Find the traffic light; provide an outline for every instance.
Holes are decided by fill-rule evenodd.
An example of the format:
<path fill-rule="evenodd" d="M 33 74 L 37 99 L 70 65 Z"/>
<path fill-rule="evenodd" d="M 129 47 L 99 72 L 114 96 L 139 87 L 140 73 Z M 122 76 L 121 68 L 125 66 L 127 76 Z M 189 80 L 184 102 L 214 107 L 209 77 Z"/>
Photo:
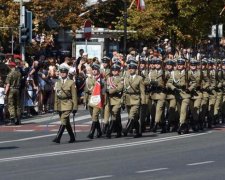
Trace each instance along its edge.
<path fill-rule="evenodd" d="M 32 12 L 27 10 L 25 10 L 25 19 L 24 23 L 25 22 L 24 26 L 20 28 L 20 43 L 31 43 L 32 41 L 32 28 L 33 30 L 32 21 Z"/>

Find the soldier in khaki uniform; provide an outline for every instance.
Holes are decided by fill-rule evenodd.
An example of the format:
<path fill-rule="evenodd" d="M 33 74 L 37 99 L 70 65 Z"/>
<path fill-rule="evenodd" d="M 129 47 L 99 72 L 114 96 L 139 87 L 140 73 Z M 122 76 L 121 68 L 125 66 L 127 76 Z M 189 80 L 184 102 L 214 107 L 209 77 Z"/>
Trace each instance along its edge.
<path fill-rule="evenodd" d="M 127 109 L 128 115 L 128 122 L 125 129 L 124 130 L 124 136 L 127 136 L 127 134 L 132 127 L 134 126 L 136 130 L 136 135 L 135 133 L 134 138 L 140 137 L 142 135 L 141 134 L 139 130 L 139 124 L 138 120 L 139 116 L 139 109 L 142 104 L 145 104 L 145 91 L 144 87 L 143 78 L 140 76 L 136 74 L 137 68 L 137 64 L 132 62 L 129 65 L 129 73 L 130 75 L 125 77 L 124 82 L 124 96 L 125 104 Z"/>
<path fill-rule="evenodd" d="M 225 59 L 223 59 L 222 64 L 222 91 L 223 95 L 222 104 L 221 109 L 222 107 L 221 111 L 222 115 L 221 113 L 222 117 L 222 123 L 225 123 Z"/>
<path fill-rule="evenodd" d="M 215 125 L 219 123 L 219 119 L 221 111 L 222 99 L 223 91 L 222 93 L 222 88 L 223 80 L 222 75 L 221 62 L 218 58 L 216 61 L 216 65 L 215 63 L 214 68 L 216 72 L 216 87 L 215 89 L 217 94 L 216 99 L 215 105 L 214 108 L 214 123 Z"/>
<path fill-rule="evenodd" d="M 101 108 L 97 105 L 101 102 L 102 102 L 102 98 L 104 98 L 104 94 L 103 89 L 105 85 L 104 78 L 101 76 L 100 71 L 100 65 L 96 63 L 95 62 L 92 66 L 92 72 L 93 76 L 91 76 L 86 79 L 85 92 L 86 96 L 85 100 L 88 105 L 89 111 L 91 115 L 92 121 L 92 125 L 89 133 L 88 138 L 93 139 L 95 131 L 96 128 L 97 130 L 97 138 L 100 138 L 102 135 L 102 133 L 99 120 L 99 116 L 101 112 Z M 101 91 L 100 98 L 96 99 L 92 98 L 94 88 L 97 82 L 98 84 L 99 82 L 101 89 Z M 95 102 L 93 101 L 98 100 Z"/>
<path fill-rule="evenodd" d="M 119 76 L 120 72 L 120 66 L 116 64 L 115 64 L 111 66 L 112 75 L 107 79 L 107 83 L 106 87 L 107 87 L 106 91 L 108 99 L 108 101 L 111 117 L 109 128 L 108 128 L 106 136 L 107 138 L 111 138 L 111 134 L 115 128 L 117 132 L 116 138 L 122 137 L 121 136 L 121 132 L 118 127 L 115 127 L 121 122 L 117 122 L 120 121 L 120 117 L 122 98 L 123 88 L 124 82 L 123 78 Z"/>
<path fill-rule="evenodd" d="M 8 109 L 10 116 L 10 123 L 7 125 L 15 125 L 13 124 L 19 125 L 20 123 L 21 112 L 20 95 L 20 91 L 19 93 L 21 78 L 21 73 L 17 70 L 16 69 L 16 63 L 14 62 L 9 62 L 9 64 L 8 65 L 11 70 L 6 79 L 5 84 L 6 84 L 5 89 L 5 93 L 7 97 L 8 105 Z M 16 123 L 15 121 L 16 119 Z"/>
<path fill-rule="evenodd" d="M 192 59 L 190 62 L 190 66 L 189 75 L 188 74 L 189 79 L 193 79 L 194 84 L 190 84 L 190 86 L 193 86 L 193 90 L 191 92 L 190 109 L 192 116 L 192 118 L 190 122 L 191 124 L 192 130 L 195 132 L 199 130 L 199 118 L 201 102 L 202 98 L 201 85 L 201 74 L 200 70 L 197 69 L 197 65 L 201 64 L 196 60 Z"/>
<path fill-rule="evenodd" d="M 217 84 L 216 69 L 213 68 L 214 63 L 215 64 L 214 60 L 210 59 L 208 62 L 208 67 L 209 83 L 209 96 L 208 113 L 208 120 L 207 118 L 208 122 L 207 121 L 208 125 L 208 128 L 212 128 L 212 124 L 214 121 L 214 109 L 216 101 L 217 92 L 216 91 Z"/>
<path fill-rule="evenodd" d="M 146 57 L 140 57 L 140 67 L 139 71 L 141 76 L 142 76 L 145 88 L 145 98 L 146 100 L 144 104 L 142 104 L 140 111 L 140 132 L 145 132 L 146 128 L 146 120 L 148 113 L 148 106 L 150 99 L 149 101 L 150 91 L 150 83 L 148 75 L 149 71 L 147 67 L 145 66 L 148 66 L 147 62 L 145 58 Z"/>
<path fill-rule="evenodd" d="M 167 87 L 172 90 L 175 91 L 177 103 L 177 106 L 179 114 L 179 123 L 178 134 L 184 133 L 188 133 L 188 128 L 187 115 L 188 109 L 190 102 L 191 95 L 190 93 L 193 89 L 194 82 L 189 82 L 189 80 L 186 73 L 187 69 L 185 69 L 185 60 L 181 58 L 180 57 L 177 61 L 177 70 L 175 70 L 171 77 L 168 81 L 167 83 Z M 189 84 L 192 84 L 190 87 Z"/>
<path fill-rule="evenodd" d="M 162 127 L 162 131 L 160 132 L 165 133 L 166 131 L 166 127 L 164 119 L 164 111 L 166 95 L 165 92 L 165 78 L 164 73 L 162 69 L 162 62 L 160 59 L 156 58 L 151 61 L 153 61 L 155 65 L 155 69 L 150 71 L 149 74 L 149 78 L 150 82 L 151 90 L 152 107 L 151 116 L 154 117 L 155 123 L 154 121 L 154 125 L 152 129 L 153 132 L 156 132 L 159 124 L 161 122 Z"/>
<path fill-rule="evenodd" d="M 53 142 L 58 143 L 60 143 L 61 138 L 65 129 L 67 130 L 70 137 L 69 143 L 71 143 L 75 142 L 75 137 L 70 122 L 70 116 L 71 112 L 75 115 L 77 111 L 78 107 L 77 98 L 77 94 L 75 85 L 74 81 L 67 78 L 68 72 L 68 67 L 64 65 L 60 65 L 59 69 L 60 73 L 60 78 L 55 84 L 55 97 L 54 110 L 59 113 L 61 124 L 58 131 L 57 135 L 53 141 Z"/>
<path fill-rule="evenodd" d="M 108 99 L 107 95 L 107 93 L 105 98 L 106 100 L 104 106 L 103 115 L 104 123 L 103 121 L 103 126 L 102 131 L 104 135 L 107 131 L 109 123 L 110 112 L 109 105 L 107 99 Z M 102 58 L 103 68 L 102 70 L 101 68 L 101 73 L 103 77 L 105 82 L 106 82 L 108 78 L 110 75 L 110 58 L 105 56 Z"/>
<path fill-rule="evenodd" d="M 178 127 L 178 116 L 176 103 L 176 99 L 174 91 L 166 87 L 166 101 L 167 111 L 168 125 L 167 130 L 170 131 L 170 127 L 172 127 L 171 131 L 173 132 L 177 131 Z M 174 72 L 174 68 L 175 64 L 174 60 L 168 60 L 164 63 L 166 64 L 165 69 L 165 78 L 166 82 L 168 81 Z"/>

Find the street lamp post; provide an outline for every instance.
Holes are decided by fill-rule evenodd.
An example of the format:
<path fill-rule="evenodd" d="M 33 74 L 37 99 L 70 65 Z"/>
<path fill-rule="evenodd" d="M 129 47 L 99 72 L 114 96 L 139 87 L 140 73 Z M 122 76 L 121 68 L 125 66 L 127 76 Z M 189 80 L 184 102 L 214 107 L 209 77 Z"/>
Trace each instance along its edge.
<path fill-rule="evenodd" d="M 124 60 L 126 60 L 126 56 L 127 46 L 126 47 L 127 43 L 127 0 L 123 0 L 124 4 L 124 40 L 123 44 L 124 42 L 123 52 Z"/>

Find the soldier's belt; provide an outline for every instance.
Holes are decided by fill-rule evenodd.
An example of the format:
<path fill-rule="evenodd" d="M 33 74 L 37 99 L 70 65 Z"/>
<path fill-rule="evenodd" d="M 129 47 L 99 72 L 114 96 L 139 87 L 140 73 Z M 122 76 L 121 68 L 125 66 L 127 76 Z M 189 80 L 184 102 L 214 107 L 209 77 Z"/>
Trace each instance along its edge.
<path fill-rule="evenodd" d="M 140 95 L 140 93 L 132 93 L 126 92 L 126 94 L 131 95 Z"/>
<path fill-rule="evenodd" d="M 73 98 L 71 97 L 59 97 L 58 95 L 58 99 L 63 100 L 68 100 Z"/>

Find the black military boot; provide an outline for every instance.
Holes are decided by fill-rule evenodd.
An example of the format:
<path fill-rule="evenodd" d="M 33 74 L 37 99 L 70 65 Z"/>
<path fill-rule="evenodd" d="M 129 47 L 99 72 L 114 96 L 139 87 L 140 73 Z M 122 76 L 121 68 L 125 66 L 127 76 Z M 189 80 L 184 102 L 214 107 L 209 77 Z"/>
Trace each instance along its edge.
<path fill-rule="evenodd" d="M 102 134 L 106 134 L 108 130 L 109 124 L 107 123 L 108 124 L 103 123 L 102 132 Z"/>
<path fill-rule="evenodd" d="M 70 141 L 69 139 L 68 143 L 74 143 L 75 141 L 75 137 L 74 133 L 70 124 L 66 126 L 66 128 L 70 137 Z"/>
<path fill-rule="evenodd" d="M 98 138 L 102 137 L 102 133 L 100 123 L 99 121 L 96 122 L 97 134 L 97 138 Z"/>
<path fill-rule="evenodd" d="M 125 129 L 123 131 L 124 136 L 126 137 L 131 128 L 133 127 L 134 121 L 133 119 L 129 119 Z"/>
<path fill-rule="evenodd" d="M 21 125 L 21 119 L 19 118 L 18 117 L 15 123 L 15 125 Z"/>
<path fill-rule="evenodd" d="M 166 122 L 163 122 L 161 128 L 161 132 L 162 134 L 167 132 L 167 129 Z"/>
<path fill-rule="evenodd" d="M 10 118 L 9 124 L 8 122 L 6 125 L 11 126 L 15 125 L 15 119 L 14 118 Z"/>
<path fill-rule="evenodd" d="M 132 137 L 137 138 L 138 138 L 142 136 L 142 134 L 140 132 L 140 126 L 138 121 L 137 119 L 134 123 L 135 128 L 136 132 L 135 130 L 135 135 Z"/>
<path fill-rule="evenodd" d="M 123 135 L 121 134 L 122 130 L 122 127 L 121 120 L 119 117 L 119 119 L 115 121 L 114 129 L 115 129 L 117 134 L 116 134 L 115 138 L 119 138 Z"/>
<path fill-rule="evenodd" d="M 152 129 L 152 132 L 156 133 L 157 132 L 158 124 L 159 123 L 155 123 Z"/>
<path fill-rule="evenodd" d="M 93 139 L 96 127 L 96 122 L 93 121 L 91 127 L 89 134 L 87 137 L 90 139 Z"/>
<path fill-rule="evenodd" d="M 178 132 L 178 133 L 180 136 L 183 132 L 183 135 L 186 129 L 186 123 L 184 123 L 180 125 L 177 132 Z"/>
<path fill-rule="evenodd" d="M 111 133 L 113 132 L 115 125 L 115 121 L 112 121 L 111 119 L 110 123 L 106 136 L 106 137 L 110 139 L 111 137 Z"/>
<path fill-rule="evenodd" d="M 51 142 L 60 143 L 61 138 L 65 129 L 65 125 L 60 125 L 57 135 L 53 141 Z"/>

